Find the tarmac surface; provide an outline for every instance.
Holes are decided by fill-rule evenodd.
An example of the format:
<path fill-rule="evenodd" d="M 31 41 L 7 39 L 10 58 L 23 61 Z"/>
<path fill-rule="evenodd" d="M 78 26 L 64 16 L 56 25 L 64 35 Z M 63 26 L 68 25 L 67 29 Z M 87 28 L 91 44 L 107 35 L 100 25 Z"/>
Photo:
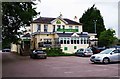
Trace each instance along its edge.
<path fill-rule="evenodd" d="M 54 57 L 49 57 L 46 59 L 30 59 L 30 57 L 28 56 L 20 56 L 16 54 L 7 52 L 9 53 L 2 53 L 2 77 L 117 77 L 115 78 L 119 77 L 119 63 L 113 63 L 105 65 L 106 64 L 94 64 L 90 62 L 89 57 L 82 57 L 70 56 Z"/>

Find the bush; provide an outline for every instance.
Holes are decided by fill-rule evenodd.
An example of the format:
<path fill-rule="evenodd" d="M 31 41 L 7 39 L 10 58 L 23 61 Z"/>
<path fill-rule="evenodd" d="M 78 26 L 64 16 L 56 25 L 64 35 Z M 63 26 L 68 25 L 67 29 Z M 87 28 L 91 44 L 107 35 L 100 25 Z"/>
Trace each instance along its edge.
<path fill-rule="evenodd" d="M 62 52 L 62 49 L 58 48 L 48 48 L 46 49 L 47 55 L 48 56 L 73 56 L 75 54 L 70 54 Z"/>

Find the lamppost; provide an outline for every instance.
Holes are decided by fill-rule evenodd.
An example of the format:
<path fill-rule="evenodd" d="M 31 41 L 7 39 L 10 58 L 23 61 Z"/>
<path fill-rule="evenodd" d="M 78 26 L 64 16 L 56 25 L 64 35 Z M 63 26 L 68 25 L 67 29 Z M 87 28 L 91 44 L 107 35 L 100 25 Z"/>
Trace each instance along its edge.
<path fill-rule="evenodd" d="M 97 34 L 96 31 L 96 24 L 97 20 L 93 20 L 94 22 L 94 24 L 95 34 Z M 96 40 L 94 43 L 95 47 L 96 45 Z"/>
<path fill-rule="evenodd" d="M 94 22 L 95 33 L 96 35 L 96 24 L 97 20 L 93 20 Z"/>

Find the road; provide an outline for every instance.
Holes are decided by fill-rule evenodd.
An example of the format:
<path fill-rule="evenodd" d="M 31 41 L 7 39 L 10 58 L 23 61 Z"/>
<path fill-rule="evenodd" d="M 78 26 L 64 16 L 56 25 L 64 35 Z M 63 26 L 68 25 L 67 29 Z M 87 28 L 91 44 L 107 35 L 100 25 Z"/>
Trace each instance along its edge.
<path fill-rule="evenodd" d="M 49 57 L 46 59 L 30 59 L 29 56 L 20 56 L 16 54 L 10 53 L 3 53 L 2 56 L 2 70 L 3 68 L 2 75 L 4 77 L 118 77 L 118 72 L 119 66 L 118 68 L 118 63 L 114 63 L 106 65 L 102 64 L 94 64 L 89 61 L 89 57 L 79 57 L 73 56 L 63 57 L 65 56 L 59 57 Z"/>

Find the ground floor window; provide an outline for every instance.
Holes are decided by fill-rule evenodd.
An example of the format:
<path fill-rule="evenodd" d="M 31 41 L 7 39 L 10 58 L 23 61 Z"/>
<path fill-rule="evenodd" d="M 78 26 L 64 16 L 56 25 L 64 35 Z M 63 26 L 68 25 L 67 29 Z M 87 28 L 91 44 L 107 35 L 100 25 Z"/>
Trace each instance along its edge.
<path fill-rule="evenodd" d="M 63 44 L 63 40 L 60 40 L 60 44 Z"/>
<path fill-rule="evenodd" d="M 77 49 L 77 46 L 74 46 L 74 49 Z"/>
<path fill-rule="evenodd" d="M 43 47 L 43 42 L 39 42 L 38 45 L 38 47 Z"/>
<path fill-rule="evenodd" d="M 65 37 L 67 38 L 62 37 L 64 38 L 59 38 L 60 45 L 61 44 L 89 44 L 89 38 L 85 37 L 79 38 L 71 38 Z"/>
<path fill-rule="evenodd" d="M 67 50 L 69 49 L 66 47 L 64 47 L 65 52 Z"/>
<path fill-rule="evenodd" d="M 44 44 L 52 44 L 52 40 L 50 39 L 44 39 Z"/>
<path fill-rule="evenodd" d="M 70 44 L 70 42 L 71 41 L 67 40 L 67 44 Z"/>

